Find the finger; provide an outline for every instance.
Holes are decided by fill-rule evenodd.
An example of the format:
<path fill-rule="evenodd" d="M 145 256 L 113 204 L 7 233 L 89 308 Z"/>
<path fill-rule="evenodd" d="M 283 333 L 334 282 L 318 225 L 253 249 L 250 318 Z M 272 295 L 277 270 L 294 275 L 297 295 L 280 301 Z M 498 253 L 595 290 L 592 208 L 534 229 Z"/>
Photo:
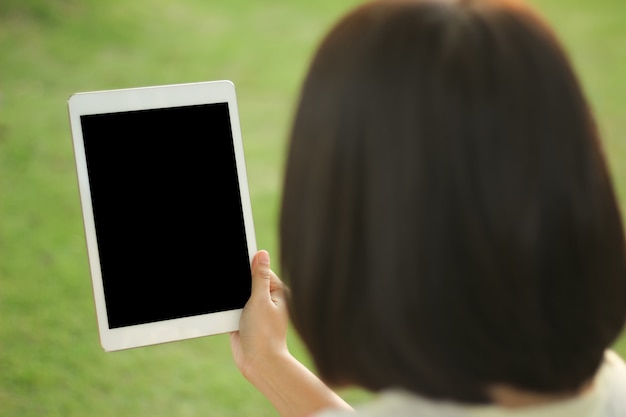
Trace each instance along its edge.
<path fill-rule="evenodd" d="M 239 341 L 239 331 L 232 331 L 234 332 L 230 332 L 229 337 L 231 346 L 231 350 L 234 350 L 237 345 L 238 347 Z"/>
<path fill-rule="evenodd" d="M 282 291 L 285 287 L 283 282 L 282 281 L 276 274 L 273 270 L 270 269 L 269 274 L 270 272 L 270 290 L 271 292 L 278 291 Z"/>
<path fill-rule="evenodd" d="M 269 253 L 264 250 L 260 250 L 255 256 L 252 263 L 252 295 L 267 295 L 270 291 L 271 280 L 270 260 Z"/>
<path fill-rule="evenodd" d="M 270 297 L 273 302 L 278 305 L 282 305 L 284 303 L 285 299 L 284 295 L 285 291 L 285 287 L 283 283 L 277 275 L 270 269 L 270 287 L 269 289 L 270 293 Z"/>

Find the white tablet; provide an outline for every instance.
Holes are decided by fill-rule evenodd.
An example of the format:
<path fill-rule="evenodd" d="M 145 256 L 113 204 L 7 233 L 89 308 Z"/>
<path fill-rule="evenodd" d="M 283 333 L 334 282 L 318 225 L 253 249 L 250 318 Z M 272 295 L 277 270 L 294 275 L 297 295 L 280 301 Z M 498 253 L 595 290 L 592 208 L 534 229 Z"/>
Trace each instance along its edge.
<path fill-rule="evenodd" d="M 101 343 L 107 352 L 238 330 L 240 313 L 250 294 L 251 284 L 250 261 L 256 250 L 256 245 L 234 84 L 229 80 L 81 93 L 71 96 L 68 105 L 88 255 Z"/>

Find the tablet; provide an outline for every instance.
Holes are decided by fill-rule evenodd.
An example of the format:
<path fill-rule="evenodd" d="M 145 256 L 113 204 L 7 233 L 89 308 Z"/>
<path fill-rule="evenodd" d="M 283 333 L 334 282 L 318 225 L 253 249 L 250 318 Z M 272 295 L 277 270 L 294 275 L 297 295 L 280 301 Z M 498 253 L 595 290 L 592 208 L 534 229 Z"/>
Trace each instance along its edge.
<path fill-rule="evenodd" d="M 235 89 L 230 80 L 78 93 L 69 97 L 68 106 L 88 256 L 101 344 L 105 351 L 113 351 L 233 331 L 238 329 L 239 317 L 251 291 L 251 260 L 257 249 L 246 172 Z"/>

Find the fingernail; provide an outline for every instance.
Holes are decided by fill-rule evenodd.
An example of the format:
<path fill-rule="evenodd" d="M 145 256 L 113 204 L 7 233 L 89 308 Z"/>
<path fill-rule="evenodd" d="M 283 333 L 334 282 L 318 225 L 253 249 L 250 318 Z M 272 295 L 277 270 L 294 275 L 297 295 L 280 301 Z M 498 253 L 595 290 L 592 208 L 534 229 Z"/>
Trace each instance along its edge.
<path fill-rule="evenodd" d="M 269 254 L 267 251 L 261 250 L 263 251 L 259 251 L 257 260 L 260 266 L 261 265 L 268 266 L 270 263 L 270 259 Z"/>

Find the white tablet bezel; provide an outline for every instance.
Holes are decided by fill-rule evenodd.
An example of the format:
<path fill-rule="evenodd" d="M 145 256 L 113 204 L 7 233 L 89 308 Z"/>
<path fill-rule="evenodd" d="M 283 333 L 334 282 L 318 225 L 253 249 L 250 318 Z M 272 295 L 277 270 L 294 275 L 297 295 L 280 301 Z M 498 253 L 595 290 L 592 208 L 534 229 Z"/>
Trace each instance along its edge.
<path fill-rule="evenodd" d="M 77 93 L 71 96 L 68 101 L 68 106 L 85 234 L 90 269 L 101 344 L 105 351 L 113 351 L 229 332 L 238 330 L 241 309 L 111 329 L 108 322 L 91 196 L 80 116 L 87 115 L 219 103 L 228 103 L 235 157 L 249 258 L 250 262 L 256 251 L 256 243 L 244 156 L 237 102 L 234 84 L 226 80 L 203 82 Z"/>

